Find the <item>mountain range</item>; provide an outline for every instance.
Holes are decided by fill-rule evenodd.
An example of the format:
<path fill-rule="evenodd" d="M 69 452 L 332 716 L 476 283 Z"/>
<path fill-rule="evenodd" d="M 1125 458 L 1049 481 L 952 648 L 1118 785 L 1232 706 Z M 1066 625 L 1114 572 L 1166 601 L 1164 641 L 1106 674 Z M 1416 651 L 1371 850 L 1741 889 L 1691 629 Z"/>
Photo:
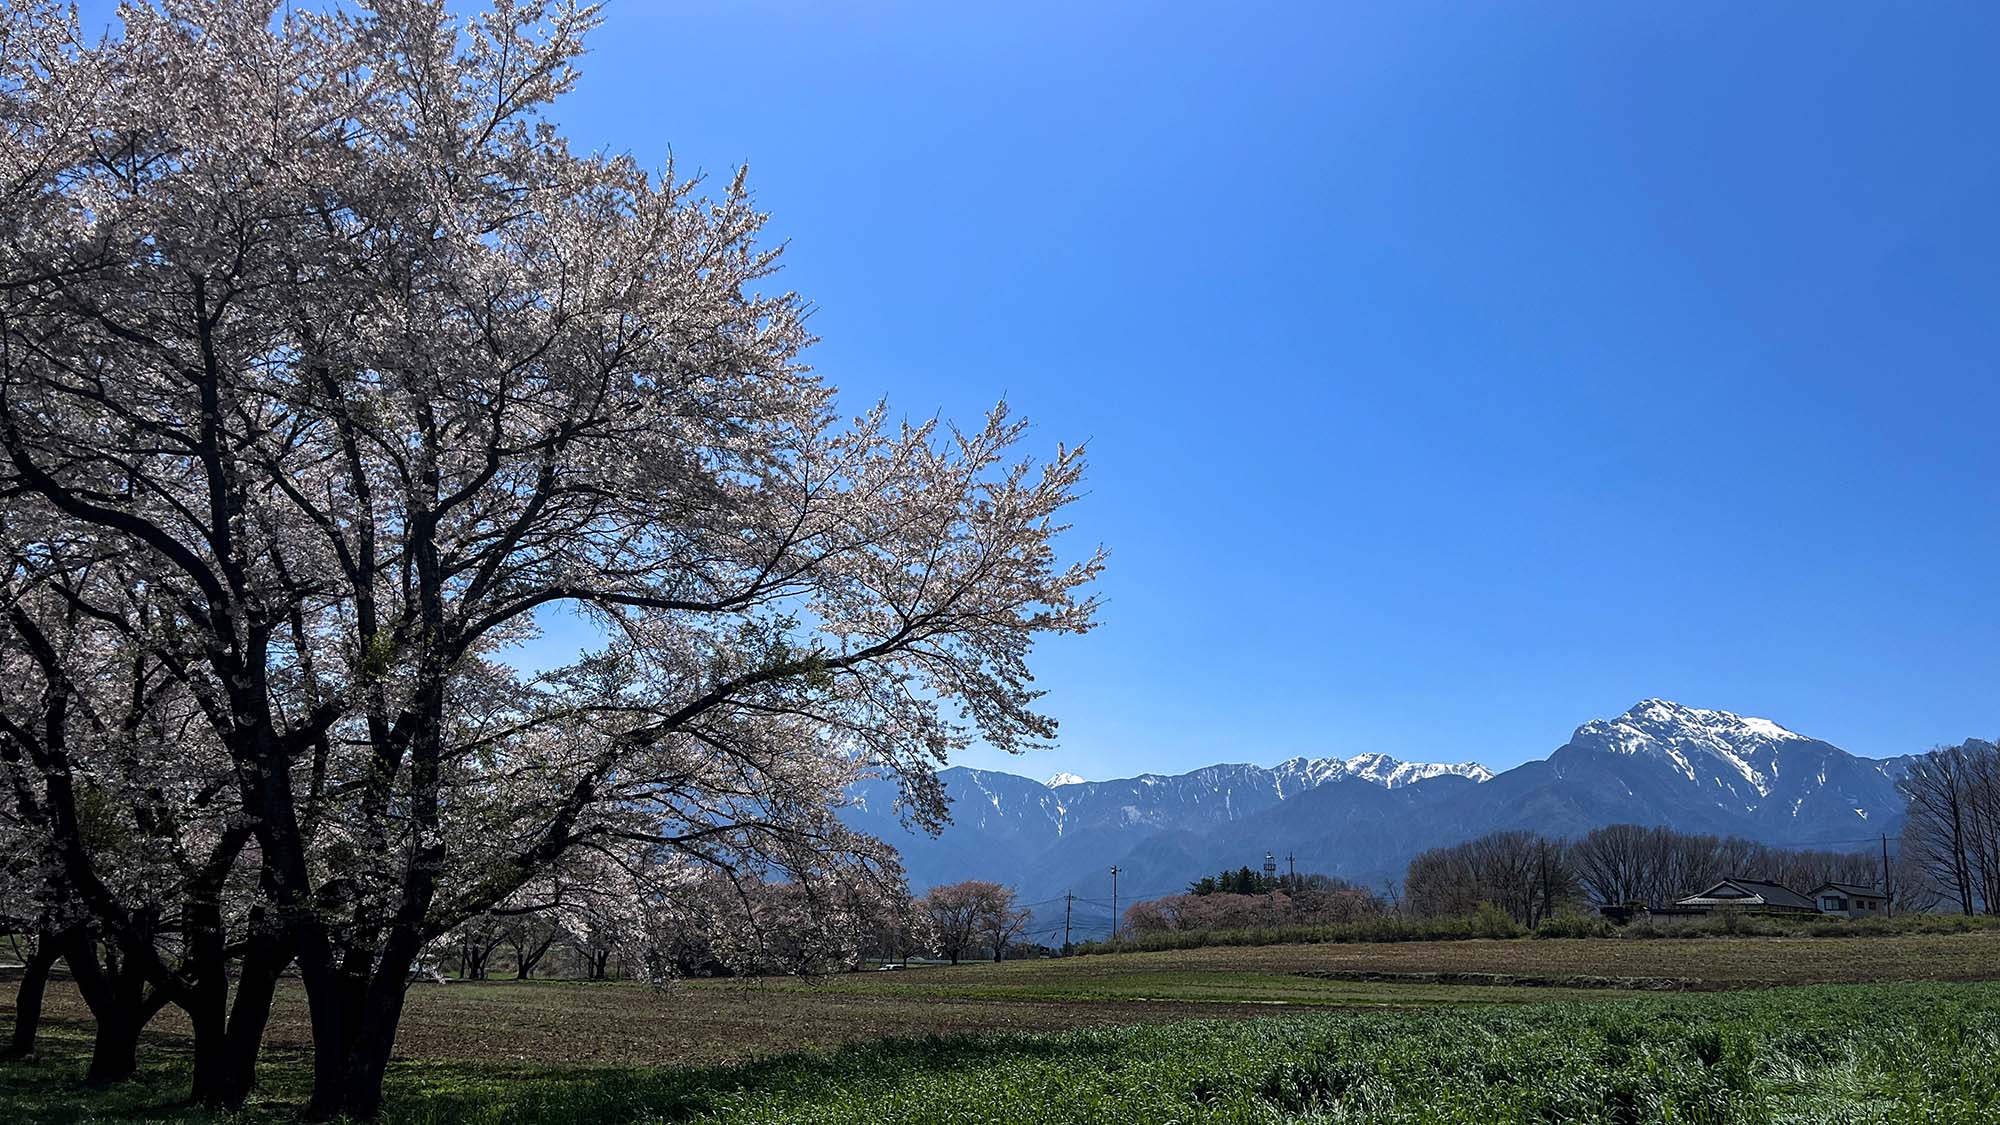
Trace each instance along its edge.
<path fill-rule="evenodd" d="M 1260 866 L 1267 851 L 1303 872 L 1323 872 L 1377 887 L 1399 880 L 1415 853 L 1508 828 L 1566 837 L 1612 823 L 1639 823 L 1795 846 L 1858 850 L 1877 835 L 1899 831 L 1904 802 L 1896 787 L 1910 758 L 1867 759 L 1765 720 L 1649 698 L 1614 719 L 1587 722 L 1547 757 L 1496 774 L 1477 763 L 1409 763 L 1379 754 L 1288 760 L 1277 765 L 1217 764 L 1181 774 L 1092 781 L 1061 773 L 1046 782 L 1002 772 L 953 767 L 939 774 L 952 803 L 952 822 L 937 838 L 907 830 L 896 816 L 894 783 L 870 780 L 853 790 L 849 822 L 899 847 L 914 890 L 974 877 L 1013 885 L 1025 903 L 1055 899 L 1071 891 L 1090 900 L 1107 899 L 1112 865 L 1120 867 L 1120 903 L 1181 891 L 1189 881 L 1224 867 Z"/>

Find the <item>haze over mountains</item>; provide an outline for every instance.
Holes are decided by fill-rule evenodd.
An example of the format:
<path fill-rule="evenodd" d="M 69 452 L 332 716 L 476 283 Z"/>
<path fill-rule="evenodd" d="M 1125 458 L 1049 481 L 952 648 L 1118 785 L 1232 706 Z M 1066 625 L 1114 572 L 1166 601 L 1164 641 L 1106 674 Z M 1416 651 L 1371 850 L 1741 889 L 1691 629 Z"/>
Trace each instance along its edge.
<path fill-rule="evenodd" d="M 1286 761 L 1274 767 L 1224 763 L 1184 773 L 1091 782 L 1060 774 L 1044 783 L 1008 773 L 953 767 L 940 774 L 953 801 L 953 823 L 937 839 L 905 830 L 895 818 L 893 783 L 869 782 L 857 788 L 849 822 L 898 846 L 915 890 L 971 877 L 1015 885 L 1025 902 L 1048 899 L 1071 891 L 1097 899 L 1109 894 L 1109 866 L 1120 865 L 1121 902 L 1179 891 L 1190 881 L 1223 866 L 1259 865 L 1266 851 L 1295 857 L 1298 870 L 1330 873 L 1375 886 L 1400 879 L 1410 858 L 1425 849 L 1508 828 L 1571 836 L 1604 824 L 1631 822 L 1749 838 L 1778 845 L 1854 848 L 1901 827 L 1903 800 L 1895 788 L 1909 758 L 1865 759 L 1766 720 L 1649 698 L 1614 719 L 1588 721 L 1548 757 L 1496 774 L 1475 763 L 1410 763 L 1377 754 Z"/>

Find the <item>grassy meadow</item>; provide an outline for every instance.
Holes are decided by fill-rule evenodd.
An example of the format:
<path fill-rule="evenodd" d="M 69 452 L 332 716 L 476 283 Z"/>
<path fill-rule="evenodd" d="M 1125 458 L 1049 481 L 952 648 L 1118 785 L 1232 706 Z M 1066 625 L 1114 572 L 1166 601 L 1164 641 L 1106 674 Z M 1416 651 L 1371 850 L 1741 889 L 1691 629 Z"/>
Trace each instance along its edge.
<path fill-rule="evenodd" d="M 1208 949 L 857 974 L 820 981 L 694 982 L 664 992 L 623 983 L 498 982 L 415 988 L 390 1081 L 389 1120 L 400 1122 L 1517 1122 L 1965 1122 L 2000 1119 L 2000 985 L 1977 979 L 2000 976 L 2000 933 L 1840 940 L 1770 939 L 1628 942 L 1535 940 Z M 78 1080 L 89 1040 L 71 991 L 52 993 L 48 1044 L 35 1061 L 0 1065 L 0 1121 L 211 1120 L 173 1105 L 185 1081 L 185 1028 L 163 1017 L 152 1034 L 140 1079 L 113 1092 L 83 1091 Z M 264 1083 L 243 1121 L 283 1121 L 305 1098 L 303 1010 L 295 990 L 286 990 L 274 1019 Z M 1640 979 L 1686 991 L 1642 992 L 1615 985 Z"/>

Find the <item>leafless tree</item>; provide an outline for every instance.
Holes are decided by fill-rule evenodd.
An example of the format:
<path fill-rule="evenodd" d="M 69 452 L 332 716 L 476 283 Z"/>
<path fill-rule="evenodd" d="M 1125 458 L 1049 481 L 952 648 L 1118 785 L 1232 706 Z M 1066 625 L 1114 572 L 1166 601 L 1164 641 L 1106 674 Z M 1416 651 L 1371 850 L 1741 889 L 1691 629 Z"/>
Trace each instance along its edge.
<path fill-rule="evenodd" d="M 1660 906 L 1668 860 L 1667 831 L 1628 823 L 1593 829 L 1571 844 L 1571 855 L 1581 886 L 1596 902 L 1609 905 L 1637 902 Z"/>
<path fill-rule="evenodd" d="M 1972 740 L 1957 746 L 1938 747 L 1913 761 L 1900 786 L 1908 801 L 1901 841 L 1901 853 L 1915 877 L 1912 894 L 1928 887 L 1952 902 L 1965 914 L 2000 911 L 2000 752 L 1993 743 Z"/>
<path fill-rule="evenodd" d="M 1987 913 L 2000 912 L 2000 748 L 1991 742 L 1969 740 L 1958 748 L 1964 762 L 1964 780 L 1967 791 L 1967 822 L 1966 843 L 1970 856 L 1970 868 L 1979 902 Z"/>
<path fill-rule="evenodd" d="M 1525 831 L 1502 831 L 1467 842 L 1425 852 L 1412 861 L 1405 883 L 1405 894 L 1415 913 L 1438 916 L 1470 913 L 1482 903 L 1497 905 L 1520 923 L 1532 927 L 1578 898 L 1578 877 L 1562 843 Z"/>

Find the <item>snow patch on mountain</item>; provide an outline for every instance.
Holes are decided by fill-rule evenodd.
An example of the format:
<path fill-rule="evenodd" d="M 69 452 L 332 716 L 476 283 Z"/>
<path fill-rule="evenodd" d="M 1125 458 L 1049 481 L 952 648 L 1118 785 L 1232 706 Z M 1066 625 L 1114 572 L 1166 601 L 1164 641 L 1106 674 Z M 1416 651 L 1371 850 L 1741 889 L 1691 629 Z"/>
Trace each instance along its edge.
<path fill-rule="evenodd" d="M 1712 763 L 1739 777 L 1761 798 L 1770 794 L 1777 775 L 1776 751 L 1788 744 L 1812 741 L 1767 719 L 1740 716 L 1725 711 L 1694 708 L 1657 698 L 1644 700 L 1613 720 L 1594 720 L 1578 728 L 1572 741 L 1593 743 L 1605 750 L 1635 756 L 1651 756 L 1664 759 L 1691 781 L 1708 771 L 1702 763 Z"/>
<path fill-rule="evenodd" d="M 1273 771 L 1280 796 L 1287 796 L 1333 781 L 1352 778 L 1394 789 L 1434 777 L 1452 775 L 1466 777 L 1476 782 L 1483 782 L 1495 776 L 1492 771 L 1475 762 L 1445 763 L 1406 762 L 1380 753 L 1364 753 L 1345 758 L 1311 759 L 1296 757 L 1279 764 Z"/>
<path fill-rule="evenodd" d="M 1362 754 L 1345 760 L 1345 764 L 1351 776 L 1368 780 L 1392 789 L 1439 776 L 1462 776 L 1481 783 L 1494 777 L 1493 771 L 1475 762 L 1447 763 L 1429 763 L 1407 762 L 1380 754 Z"/>
<path fill-rule="evenodd" d="M 1058 772 L 1047 779 L 1043 784 L 1052 789 L 1061 786 L 1079 784 L 1084 784 L 1087 780 L 1076 774 L 1068 772 Z"/>

